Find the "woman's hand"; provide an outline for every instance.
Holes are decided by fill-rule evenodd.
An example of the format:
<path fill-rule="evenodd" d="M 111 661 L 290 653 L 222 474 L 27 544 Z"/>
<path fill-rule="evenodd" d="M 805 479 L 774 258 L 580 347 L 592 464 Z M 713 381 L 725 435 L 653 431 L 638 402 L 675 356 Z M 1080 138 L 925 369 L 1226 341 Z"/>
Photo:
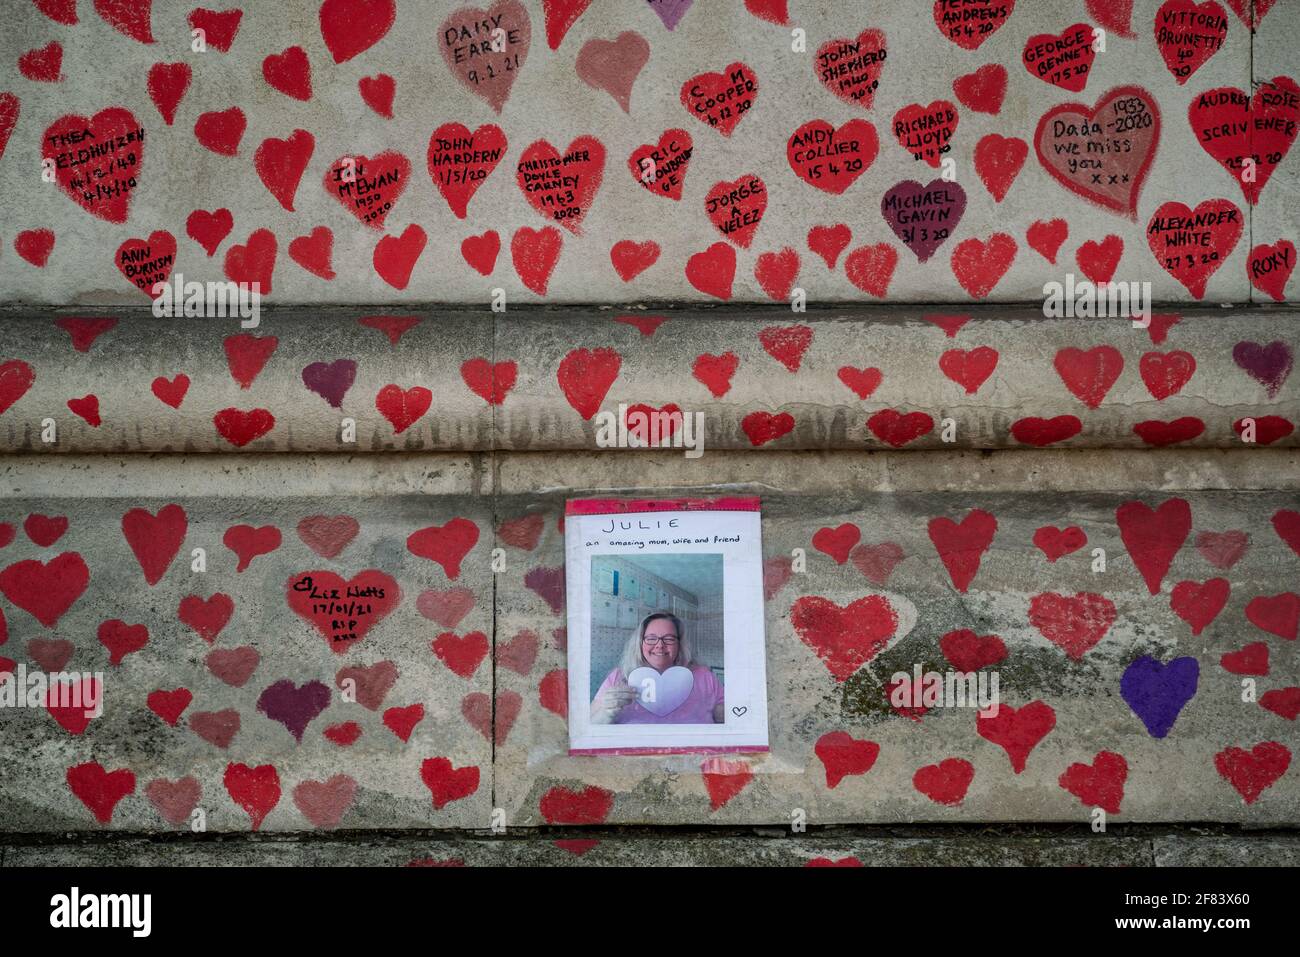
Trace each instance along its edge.
<path fill-rule="evenodd" d="M 628 684 L 615 684 L 607 688 L 598 695 L 592 706 L 591 720 L 592 724 L 612 724 L 623 708 L 638 699 L 638 691 Z"/>

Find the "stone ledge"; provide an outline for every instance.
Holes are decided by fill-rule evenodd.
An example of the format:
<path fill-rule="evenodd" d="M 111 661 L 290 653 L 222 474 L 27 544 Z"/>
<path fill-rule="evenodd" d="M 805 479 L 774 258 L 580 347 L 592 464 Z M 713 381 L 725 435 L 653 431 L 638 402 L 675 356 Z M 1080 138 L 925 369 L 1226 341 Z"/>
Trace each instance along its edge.
<path fill-rule="evenodd" d="M 2 311 L 7 344 L 0 361 L 0 452 L 310 452 L 599 450 L 600 411 L 617 417 L 621 407 L 678 408 L 700 426 L 705 450 L 1098 448 L 1235 447 L 1242 444 L 1233 423 L 1255 418 L 1259 445 L 1300 446 L 1300 386 L 1289 372 L 1300 337 L 1300 310 L 1286 308 L 1186 309 L 1171 327 L 1167 315 L 1145 332 L 1124 320 L 1044 319 L 1040 310 L 1015 306 L 936 310 L 896 307 L 815 308 L 802 315 L 777 307 L 655 310 L 518 309 L 497 317 L 481 310 L 416 308 L 400 315 L 420 321 L 404 329 L 359 324 L 377 312 L 365 309 L 269 307 L 256 330 L 242 331 L 235 320 L 154 319 L 146 309 Z M 51 418 L 58 426 L 58 443 L 42 443 L 42 423 Z M 344 420 L 355 422 L 355 442 L 344 442 Z"/>
<path fill-rule="evenodd" d="M 605 866 L 634 863 L 661 866 L 807 866 L 813 861 L 854 861 L 870 867 L 917 866 L 1222 866 L 1293 867 L 1300 863 L 1300 835 L 1238 832 L 1204 835 L 1191 828 L 1151 832 L 1138 828 L 1115 827 L 1105 835 L 1077 835 L 970 826 L 936 834 L 879 833 L 870 829 L 839 829 L 831 833 L 749 835 L 709 831 L 690 834 L 599 829 L 558 831 L 544 835 L 484 837 L 338 835 L 327 839 L 288 837 L 280 839 L 237 837 L 153 840 L 125 835 L 106 840 L 65 843 L 59 840 L 13 843 L 0 833 L 0 867 L 166 866 L 456 866 Z"/>

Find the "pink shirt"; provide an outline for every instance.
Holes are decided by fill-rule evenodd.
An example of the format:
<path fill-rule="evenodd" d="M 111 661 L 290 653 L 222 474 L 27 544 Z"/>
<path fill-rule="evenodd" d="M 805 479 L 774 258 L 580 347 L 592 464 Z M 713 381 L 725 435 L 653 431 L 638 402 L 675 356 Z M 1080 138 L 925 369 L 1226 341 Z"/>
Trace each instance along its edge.
<path fill-rule="evenodd" d="M 714 707 L 724 703 L 724 688 L 709 668 L 697 664 L 690 667 L 694 680 L 693 688 L 683 704 L 666 715 L 660 716 L 644 708 L 638 700 L 627 705 L 615 716 L 614 724 L 714 724 Z M 627 681 L 620 668 L 616 668 L 605 678 L 597 693 L 597 697 L 608 688 L 617 684 L 627 685 Z"/>

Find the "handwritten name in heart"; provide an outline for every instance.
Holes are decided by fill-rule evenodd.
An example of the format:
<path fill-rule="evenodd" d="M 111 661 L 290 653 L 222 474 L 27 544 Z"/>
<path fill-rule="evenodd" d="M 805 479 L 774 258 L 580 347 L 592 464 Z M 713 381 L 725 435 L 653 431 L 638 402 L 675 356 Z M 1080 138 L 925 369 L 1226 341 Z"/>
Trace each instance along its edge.
<path fill-rule="evenodd" d="M 900 145 L 911 154 L 916 161 L 923 160 L 933 168 L 939 168 L 941 156 L 951 151 L 951 141 L 959 121 L 957 110 L 950 101 L 940 100 L 925 106 L 915 103 L 898 111 L 893 118 L 893 132 Z"/>
<path fill-rule="evenodd" d="M 1204 201 L 1193 210 L 1176 201 L 1167 202 L 1157 210 L 1147 227 L 1148 244 L 1160 265 L 1184 286 L 1196 300 L 1204 297 L 1208 281 L 1232 252 L 1241 236 L 1244 226 L 1241 211 L 1227 199 Z"/>
<path fill-rule="evenodd" d="M 742 62 L 733 62 L 720 72 L 703 73 L 685 81 L 679 94 L 683 106 L 695 117 L 715 129 L 725 137 L 729 137 L 737 125 L 753 107 L 758 93 L 758 80 L 752 70 Z"/>
<path fill-rule="evenodd" d="M 594 136 L 580 136 L 572 141 L 562 156 L 547 140 L 538 140 L 525 149 L 517 165 L 517 182 L 530 204 L 546 218 L 555 222 L 576 235 L 581 233 L 581 225 L 602 182 L 605 160 L 605 147 Z"/>
<path fill-rule="evenodd" d="M 410 162 L 403 154 L 393 151 L 385 151 L 370 158 L 360 154 L 342 157 L 327 170 L 324 177 L 324 188 L 362 223 L 376 230 L 382 230 L 387 216 L 406 188 L 410 175 Z"/>
<path fill-rule="evenodd" d="M 815 53 L 813 65 L 819 80 L 823 86 L 844 102 L 867 109 L 872 107 L 888 55 L 885 33 L 877 29 L 866 29 L 855 39 L 843 38 L 833 39 L 821 45 Z"/>
<path fill-rule="evenodd" d="M 633 177 L 653 195 L 666 197 L 674 201 L 681 200 L 685 177 L 693 151 L 693 142 L 689 133 L 681 129 L 669 129 L 662 134 L 657 145 L 644 144 L 636 148 L 629 157 L 628 166 Z"/>
<path fill-rule="evenodd" d="M 1205 91 L 1189 104 L 1188 117 L 1197 141 L 1208 154 L 1234 177 L 1250 205 L 1257 204 L 1261 193 L 1274 171 L 1290 150 L 1300 131 L 1300 88 L 1288 77 L 1280 76 L 1258 88 L 1252 98 L 1237 88 L 1227 87 Z"/>
<path fill-rule="evenodd" d="M 804 124 L 792 134 L 787 144 L 787 159 L 793 171 L 803 180 L 816 188 L 835 195 L 843 194 L 873 163 L 878 153 L 879 143 L 875 127 L 864 119 L 853 119 L 836 129 L 828 121 L 818 119 Z"/>
<path fill-rule="evenodd" d="M 526 60 L 531 40 L 531 24 L 526 8 L 516 0 L 501 0 L 486 11 L 475 7 L 462 7 L 448 16 L 438 29 L 439 48 L 444 60 L 458 81 L 470 91 L 483 99 L 499 114 L 504 106 Z"/>
<path fill-rule="evenodd" d="M 401 592 L 395 580 L 384 572 L 371 569 L 360 572 L 347 581 L 333 572 L 317 570 L 299 573 L 289 578 L 287 586 L 287 600 L 291 609 L 314 626 L 334 653 L 343 654 L 366 635 L 372 627 L 387 616 L 401 600 Z"/>
<path fill-rule="evenodd" d="M 1076 23 L 1058 35 L 1042 34 L 1030 37 L 1022 52 L 1022 62 L 1030 74 L 1046 82 L 1072 92 L 1082 92 L 1086 85 L 1096 57 L 1093 28 L 1088 23 Z"/>
<path fill-rule="evenodd" d="M 453 122 L 438 127 L 430 137 L 427 155 L 428 172 L 435 186 L 457 218 L 466 219 L 468 203 L 505 154 L 508 140 L 499 126 L 485 123 L 472 133 L 464 124 Z"/>
<path fill-rule="evenodd" d="M 1168 0 L 1158 9 L 1154 23 L 1156 44 L 1166 65 L 1178 84 L 1182 85 L 1222 47 L 1228 37 L 1229 22 L 1223 7 L 1213 0 L 1198 4 L 1192 0 Z"/>
<path fill-rule="evenodd" d="M 881 214 L 891 229 L 917 257 L 919 262 L 925 263 L 951 235 L 960 221 L 966 207 L 967 198 L 964 188 L 958 183 L 936 179 L 926 186 L 916 181 L 901 182 L 886 192 L 881 202 Z"/>
<path fill-rule="evenodd" d="M 93 216 L 115 223 L 125 223 L 130 204 L 139 183 L 143 158 L 145 131 L 130 111 L 121 107 L 111 107 L 92 116 L 64 115 L 45 130 L 42 139 L 42 158 L 53 166 L 57 184 L 75 203 Z"/>
<path fill-rule="evenodd" d="M 1069 190 L 1106 209 L 1135 218 L 1138 200 L 1145 179 L 1155 157 L 1161 126 L 1159 108 L 1151 94 L 1139 87 L 1126 86 L 1112 89 L 1103 95 L 1092 108 L 1076 103 L 1061 104 L 1047 111 L 1040 120 L 1035 133 L 1034 144 L 1038 159 L 1050 175 Z"/>
<path fill-rule="evenodd" d="M 749 247 L 765 212 L 768 200 L 765 184 L 757 176 L 746 175 L 732 182 L 722 181 L 714 185 L 705 198 L 705 209 L 710 220 L 725 238 L 743 248 Z"/>
<path fill-rule="evenodd" d="M 974 50 L 980 46 L 1007 21 L 1015 7 L 1015 0 L 935 0 L 933 11 L 934 22 L 946 38 L 963 49 Z"/>

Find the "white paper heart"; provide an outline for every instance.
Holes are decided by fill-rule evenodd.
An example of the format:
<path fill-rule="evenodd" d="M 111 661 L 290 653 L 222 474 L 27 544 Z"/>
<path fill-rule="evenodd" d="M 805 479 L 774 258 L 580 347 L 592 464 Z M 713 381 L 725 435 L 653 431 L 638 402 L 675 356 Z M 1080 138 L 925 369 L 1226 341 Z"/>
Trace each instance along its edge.
<path fill-rule="evenodd" d="M 674 665 L 661 674 L 649 667 L 636 668 L 628 677 L 628 683 L 640 694 L 639 701 L 642 706 L 658 716 L 667 715 L 683 704 L 693 689 L 694 675 L 688 668 Z"/>

